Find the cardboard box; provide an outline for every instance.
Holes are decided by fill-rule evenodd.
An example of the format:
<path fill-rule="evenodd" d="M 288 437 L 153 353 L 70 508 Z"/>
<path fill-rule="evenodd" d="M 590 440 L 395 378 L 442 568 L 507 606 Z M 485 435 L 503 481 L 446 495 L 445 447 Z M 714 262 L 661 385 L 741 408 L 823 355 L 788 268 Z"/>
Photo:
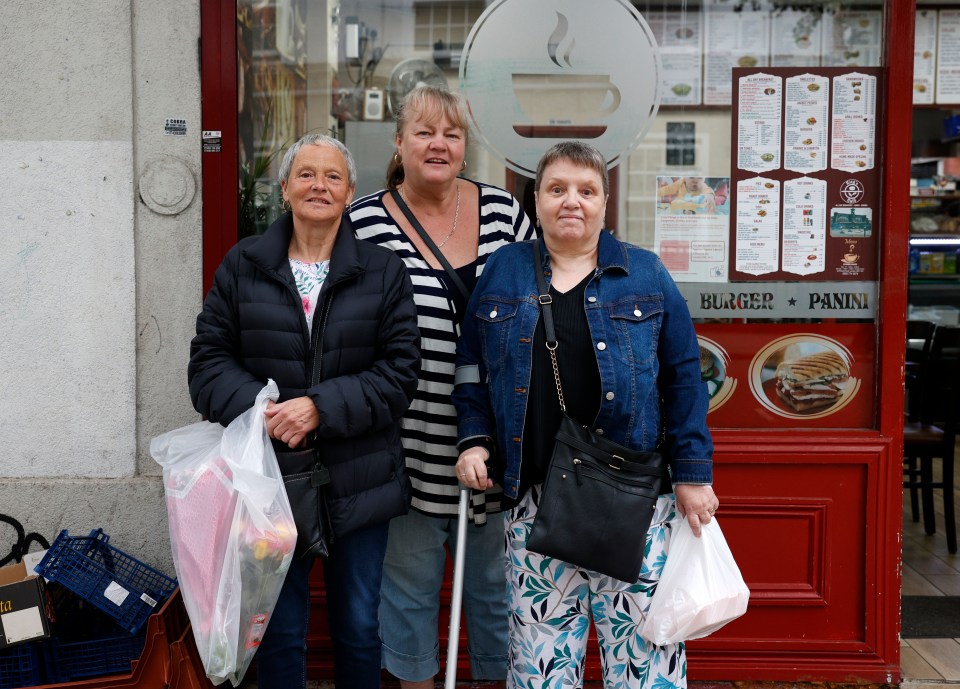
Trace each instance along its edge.
<path fill-rule="evenodd" d="M 29 574 L 23 562 L 0 568 L 0 649 L 20 643 L 50 637 L 49 612 L 43 578 L 31 572 Z"/>

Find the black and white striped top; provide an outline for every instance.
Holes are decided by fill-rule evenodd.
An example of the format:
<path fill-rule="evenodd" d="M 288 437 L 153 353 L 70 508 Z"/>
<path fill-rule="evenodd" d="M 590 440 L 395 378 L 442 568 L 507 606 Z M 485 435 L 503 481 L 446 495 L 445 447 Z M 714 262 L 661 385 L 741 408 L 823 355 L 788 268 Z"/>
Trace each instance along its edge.
<path fill-rule="evenodd" d="M 454 468 L 458 455 L 456 413 L 450 399 L 454 381 L 455 351 L 459 329 L 456 325 L 456 307 L 443 279 L 445 273 L 432 269 L 383 206 L 384 190 L 361 198 L 352 204 L 350 219 L 357 237 L 392 249 L 404 262 L 410 274 L 414 289 L 421 337 L 422 369 L 415 398 L 402 423 L 402 440 L 413 489 L 412 508 L 430 516 L 457 517 L 458 489 Z M 495 250 L 508 243 L 533 238 L 534 229 L 515 198 L 503 189 L 473 181 L 479 188 L 480 232 L 476 273 L 479 277 L 488 256 Z M 500 511 L 501 490 L 495 489 L 474 495 L 472 512 L 474 523 L 482 523 L 487 512 Z"/>

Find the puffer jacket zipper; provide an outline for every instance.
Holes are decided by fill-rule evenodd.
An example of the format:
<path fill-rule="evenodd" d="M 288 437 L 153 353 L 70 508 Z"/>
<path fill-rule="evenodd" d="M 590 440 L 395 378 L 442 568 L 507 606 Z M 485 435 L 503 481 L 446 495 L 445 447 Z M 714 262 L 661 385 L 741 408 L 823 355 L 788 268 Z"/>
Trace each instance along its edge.
<path fill-rule="evenodd" d="M 312 334 L 312 340 L 311 345 L 314 351 L 313 360 L 310 375 L 311 387 L 317 385 L 320 381 L 319 377 L 322 370 L 322 362 L 323 354 L 321 346 L 322 334 L 325 329 L 327 320 L 331 306 L 333 294 L 333 285 L 331 285 L 326 295 L 323 303 L 322 316 L 319 324 L 315 322 Z"/>

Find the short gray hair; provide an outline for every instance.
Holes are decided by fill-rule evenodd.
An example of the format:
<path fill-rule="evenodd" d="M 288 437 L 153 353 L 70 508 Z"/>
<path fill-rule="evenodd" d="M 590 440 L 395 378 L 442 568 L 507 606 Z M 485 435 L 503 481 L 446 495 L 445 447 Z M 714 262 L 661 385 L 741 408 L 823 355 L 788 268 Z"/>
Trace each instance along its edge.
<path fill-rule="evenodd" d="M 609 197 L 609 176 L 605 157 L 594 147 L 582 141 L 573 140 L 559 142 L 548 149 L 541 158 L 538 164 L 535 181 L 535 190 L 539 191 L 544 171 L 550 164 L 562 160 L 568 161 L 576 165 L 597 171 L 601 178 L 604 195 Z"/>
<path fill-rule="evenodd" d="M 334 149 L 341 153 L 346 163 L 348 174 L 348 186 L 355 189 L 357 177 L 356 165 L 352 155 L 347 147 L 340 141 L 330 136 L 316 133 L 308 133 L 303 136 L 288 149 L 282 160 L 279 171 L 279 179 L 282 184 L 287 184 L 292 168 L 293 162 L 302 148 L 307 145 L 313 145 L 326 146 Z"/>

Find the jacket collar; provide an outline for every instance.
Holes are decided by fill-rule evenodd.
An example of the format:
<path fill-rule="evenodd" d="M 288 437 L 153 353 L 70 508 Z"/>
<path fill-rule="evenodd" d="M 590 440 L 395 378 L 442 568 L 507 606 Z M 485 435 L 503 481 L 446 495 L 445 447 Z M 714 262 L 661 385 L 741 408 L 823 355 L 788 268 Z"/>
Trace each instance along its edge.
<path fill-rule="evenodd" d="M 243 256 L 268 273 L 292 284 L 293 278 L 288 259 L 290 241 L 293 235 L 292 212 L 287 212 L 274 221 L 263 234 L 242 251 Z M 364 271 L 358 253 L 357 240 L 348 217 L 344 215 L 341 220 L 331 257 L 330 270 L 327 279 L 331 285 Z"/>
<path fill-rule="evenodd" d="M 598 270 L 605 271 L 611 269 L 618 269 L 625 273 L 629 274 L 626 246 L 613 235 L 611 231 L 603 229 L 600 234 L 598 241 Z M 544 268 L 549 268 L 549 255 L 543 237 L 537 240 L 540 244 L 544 262 Z"/>

